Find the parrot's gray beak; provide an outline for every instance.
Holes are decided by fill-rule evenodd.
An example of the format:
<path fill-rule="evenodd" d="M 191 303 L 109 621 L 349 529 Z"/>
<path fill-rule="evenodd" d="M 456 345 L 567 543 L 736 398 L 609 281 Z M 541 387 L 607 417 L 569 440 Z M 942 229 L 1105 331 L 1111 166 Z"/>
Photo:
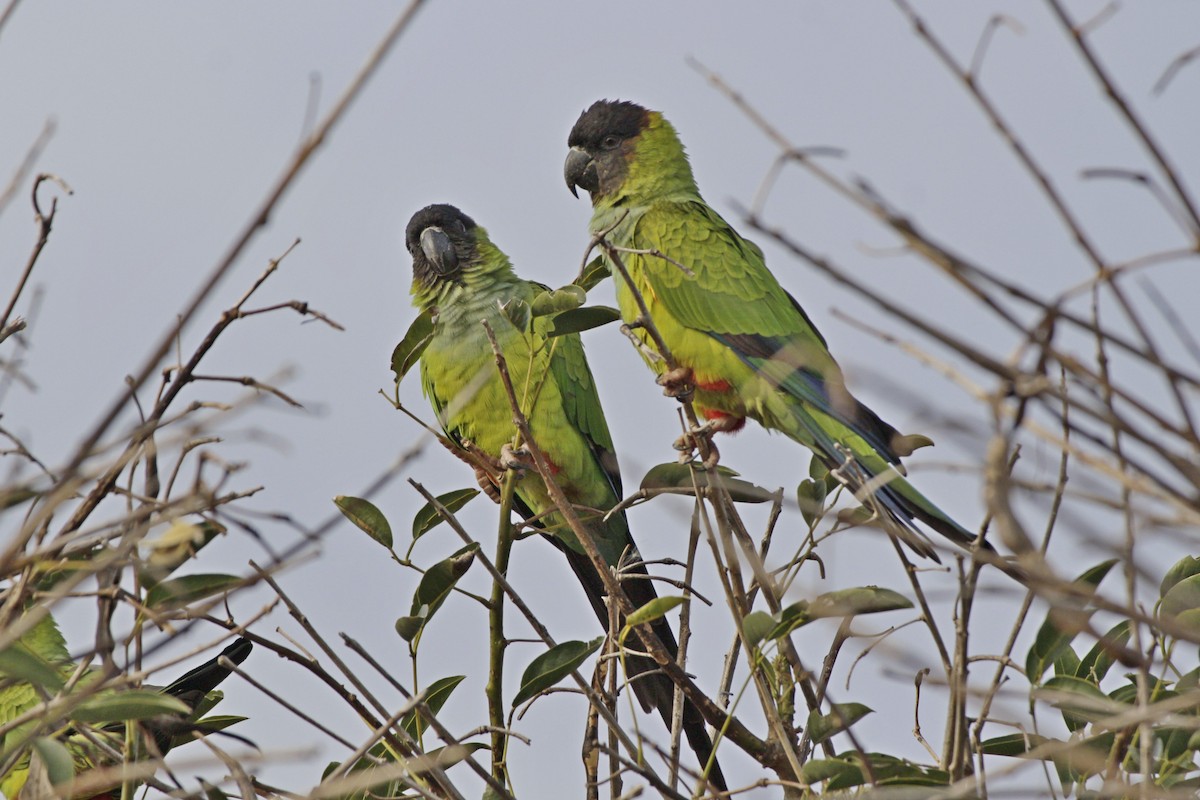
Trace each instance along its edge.
<path fill-rule="evenodd" d="M 420 238 L 420 246 L 425 256 L 438 274 L 445 276 L 455 273 L 458 269 L 458 256 L 453 244 L 450 239 L 441 228 L 433 226 L 423 229 Z"/>
<path fill-rule="evenodd" d="M 576 187 L 582 188 L 590 193 L 594 193 L 599 187 L 599 180 L 595 162 L 587 152 L 577 147 L 572 147 L 569 152 L 564 165 L 564 174 L 568 187 L 574 196 L 578 197 Z"/>

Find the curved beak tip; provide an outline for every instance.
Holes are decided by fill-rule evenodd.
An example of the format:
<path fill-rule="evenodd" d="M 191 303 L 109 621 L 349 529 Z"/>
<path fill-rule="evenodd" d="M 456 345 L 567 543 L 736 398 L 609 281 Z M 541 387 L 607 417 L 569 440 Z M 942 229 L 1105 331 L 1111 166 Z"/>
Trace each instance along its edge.
<path fill-rule="evenodd" d="M 595 163 L 590 155 L 585 151 L 577 147 L 572 147 L 569 151 L 564 164 L 564 176 L 568 187 L 574 196 L 578 197 L 577 187 L 582 188 L 589 192 L 594 192 L 598 185 Z"/>
<path fill-rule="evenodd" d="M 445 275 L 454 271 L 458 264 L 457 254 L 451 241 L 444 231 L 437 227 L 431 226 L 422 231 L 420 238 L 420 243 L 422 251 L 438 273 Z"/>

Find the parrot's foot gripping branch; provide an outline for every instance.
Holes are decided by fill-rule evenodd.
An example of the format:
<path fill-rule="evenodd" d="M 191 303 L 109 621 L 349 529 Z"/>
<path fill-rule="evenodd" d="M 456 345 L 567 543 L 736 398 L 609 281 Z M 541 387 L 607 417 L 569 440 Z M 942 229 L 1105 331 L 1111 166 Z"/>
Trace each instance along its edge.
<path fill-rule="evenodd" d="M 707 455 L 703 461 L 704 468 L 709 469 L 715 468 L 720 459 L 719 450 L 713 440 L 713 434 L 722 428 L 715 421 L 709 421 L 680 436 L 673 443 L 673 448 L 680 452 L 679 463 L 686 464 L 693 461 L 693 455 L 696 450 L 701 449 L 700 443 L 703 439 L 707 446 Z"/>
<path fill-rule="evenodd" d="M 656 383 L 663 387 L 663 394 L 667 396 L 672 397 L 681 402 L 691 400 L 695 390 L 695 383 L 693 371 L 688 367 L 678 367 L 663 373 L 657 377 Z"/>
<path fill-rule="evenodd" d="M 529 460 L 530 456 L 529 451 L 523 448 L 515 448 L 509 443 L 505 443 L 500 450 L 499 464 L 503 469 L 516 471 L 518 479 L 522 478 L 527 471 L 531 471 L 536 469 L 535 465 Z"/>

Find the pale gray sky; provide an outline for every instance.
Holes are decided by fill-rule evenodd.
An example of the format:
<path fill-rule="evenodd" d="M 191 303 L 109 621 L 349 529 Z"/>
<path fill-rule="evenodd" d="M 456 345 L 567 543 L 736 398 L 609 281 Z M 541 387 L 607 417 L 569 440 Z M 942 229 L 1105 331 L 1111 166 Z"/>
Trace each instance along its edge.
<path fill-rule="evenodd" d="M 389 354 L 413 317 L 402 228 L 412 212 L 431 202 L 453 202 L 484 226 L 525 277 L 560 286 L 574 276 L 587 241 L 588 202 L 571 198 L 561 178 L 567 133 L 581 110 L 600 97 L 631 99 L 664 112 L 682 134 L 706 200 L 738 225 L 734 201 L 749 205 L 777 151 L 767 138 L 685 62 L 690 55 L 724 77 L 796 144 L 844 149 L 826 165 L 840 176 L 861 176 L 945 243 L 1047 296 L 1088 278 L 1092 270 L 982 114 L 891 5 L 831 0 L 742 3 L 508 3 L 432 0 L 184 338 L 185 355 L 213 321 L 296 236 L 304 240 L 250 305 L 303 299 L 347 327 L 342 334 L 284 313 L 240 321 L 222 337 L 202 372 L 268 378 L 290 368 L 282 387 L 307 407 L 301 413 L 269 401 L 221 427 L 229 441 L 217 453 L 250 463 L 237 482 L 267 487 L 248 507 L 284 511 L 308 527 L 328 517 L 335 494 L 356 494 L 420 434 L 376 393 L 390 386 Z M 73 187 L 32 280 L 45 294 L 28 339 L 27 374 L 37 388 L 13 387 L 4 399 L 4 421 L 49 465 L 62 461 L 95 416 L 108 406 L 258 204 L 303 134 L 313 75 L 320 77 L 320 111 L 330 106 L 399 11 L 399 2 L 75 3 L 24 2 L 0 35 L 0 185 L 51 118 L 58 128 L 35 168 L 57 174 Z M 968 61 L 990 14 L 1009 13 L 1023 31 L 1000 30 L 984 61 L 981 82 L 1111 259 L 1185 243 L 1150 195 L 1125 181 L 1082 181 L 1079 171 L 1097 166 L 1147 170 L 1145 157 L 1041 3 L 918 3 L 957 59 Z M 940 445 L 910 460 L 916 485 L 970 528 L 982 517 L 979 480 L 930 466 L 978 462 L 987 419 L 954 383 L 833 316 L 833 309 L 909 337 L 878 311 L 760 238 L 773 270 L 818 323 L 860 397 L 898 428 L 930 434 Z M 1002 357 L 1019 341 L 927 265 L 895 254 L 895 239 L 798 169 L 788 169 L 773 192 L 764 216 L 851 272 Z M 1184 0 L 1122 6 L 1092 37 L 1108 68 L 1193 186 L 1200 181 L 1200 68 L 1186 68 L 1162 97 L 1149 91 L 1173 57 L 1198 43 L 1200 7 Z M 365 536 L 343 523 L 324 540 L 320 556 L 280 579 L 327 637 L 346 630 L 409 681 L 406 650 L 391 626 L 407 609 L 417 576 L 390 563 Z M 585 335 L 629 491 L 649 466 L 672 458 L 675 411 L 614 327 Z M 536 742 L 511 748 L 515 780 L 528 797 L 576 796 L 580 786 L 581 701 L 558 695 L 539 701 L 519 727 Z M 469 673 L 443 715 L 456 733 L 482 722 L 486 617 L 477 607 L 453 597 L 425 638 L 421 679 Z M 917 629 L 894 640 L 892 657 L 865 661 L 839 699 L 865 701 L 898 725 L 865 727 L 868 747 L 922 758 L 920 746 L 895 732 L 911 725 L 911 677 L 927 645 Z M 253 716 L 240 730 L 268 751 L 317 745 L 319 755 L 262 770 L 262 779 L 303 792 L 342 751 L 234 680 L 224 711 Z M 517 547 L 512 576 L 561 640 L 596 636 L 595 620 L 557 553 L 533 541 Z M 888 546 L 862 532 L 824 545 L 828 579 L 803 578 L 796 594 L 873 583 L 905 588 Z M 722 446 L 725 462 L 759 483 L 792 491 L 806 473 L 807 451 L 753 427 Z M 261 651 L 246 666 L 355 742 L 367 734 L 349 712 L 302 674 Z M 687 504 L 661 501 L 631 514 L 632 528 L 647 557 L 683 554 Z M 7 286 L 16 280 L 34 237 L 25 186 L 0 218 L 0 261 Z M 699 615 L 693 668 L 711 688 L 730 637 L 720 609 Z M 431 448 L 409 471 L 436 493 L 474 484 L 468 470 L 447 454 Z M 262 550 L 237 534 L 205 551 L 197 570 L 242 572 Z M 1200 296 L 1195 262 L 1165 265 L 1151 276 L 1181 306 Z M 376 499 L 403 540 L 420 501 L 398 481 Z M 495 510 L 479 499 L 462 516 L 487 547 L 493 540 Z M 429 565 L 459 544 L 441 529 L 416 549 L 417 561 Z M 232 399 L 241 392 L 208 384 L 188 389 L 188 398 Z M 730 747 L 725 766 L 736 782 L 758 774 Z M 537 648 L 516 647 L 508 670 L 512 685 Z M 406 405 L 432 419 L 412 378 L 401 390 Z M 1026 476 L 1045 478 L 1054 466 L 1031 447 Z M 261 525 L 277 547 L 295 538 L 283 526 Z M 943 712 L 931 704 L 924 715 L 935 740 Z M 1072 13 L 1089 18 L 1103 2 L 1074 2 Z M 244 612 L 268 598 L 261 590 L 240 602 Z M 294 626 L 278 612 L 259 629 Z M 1104 556 L 1072 554 L 1082 568 Z M 482 570 L 467 585 L 486 593 Z M 607 283 L 592 302 L 612 303 Z M 92 621 L 63 621 L 82 634 Z M 782 525 L 800 530 L 794 511 Z"/>

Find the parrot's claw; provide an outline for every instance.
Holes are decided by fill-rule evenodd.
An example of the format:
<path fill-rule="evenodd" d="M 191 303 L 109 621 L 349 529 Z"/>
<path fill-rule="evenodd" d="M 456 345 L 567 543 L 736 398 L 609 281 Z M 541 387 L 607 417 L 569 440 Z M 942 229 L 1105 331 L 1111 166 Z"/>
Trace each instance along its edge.
<path fill-rule="evenodd" d="M 703 461 L 703 467 L 710 469 L 716 466 L 720 457 L 719 451 L 712 438 L 711 434 L 728 429 L 723 422 L 726 418 L 721 417 L 714 420 L 710 420 L 680 436 L 673 443 L 672 447 L 680 452 L 679 462 L 684 464 L 689 463 L 693 460 L 693 454 L 700 446 L 701 439 L 707 443 L 708 454 Z"/>
<path fill-rule="evenodd" d="M 511 444 L 507 443 L 501 447 L 499 462 L 503 469 L 514 470 L 519 478 L 523 476 L 526 471 L 535 469 L 535 465 L 529 460 L 530 452 L 524 448 L 514 449 Z"/>
<path fill-rule="evenodd" d="M 478 487 L 496 504 L 501 504 L 501 493 L 492 476 L 488 471 L 478 467 L 474 468 Z"/>
<path fill-rule="evenodd" d="M 663 387 L 663 392 L 665 396 L 673 397 L 681 402 L 684 402 L 691 399 L 695 389 L 693 370 L 687 367 L 679 367 L 662 374 L 656 379 L 656 383 Z"/>

